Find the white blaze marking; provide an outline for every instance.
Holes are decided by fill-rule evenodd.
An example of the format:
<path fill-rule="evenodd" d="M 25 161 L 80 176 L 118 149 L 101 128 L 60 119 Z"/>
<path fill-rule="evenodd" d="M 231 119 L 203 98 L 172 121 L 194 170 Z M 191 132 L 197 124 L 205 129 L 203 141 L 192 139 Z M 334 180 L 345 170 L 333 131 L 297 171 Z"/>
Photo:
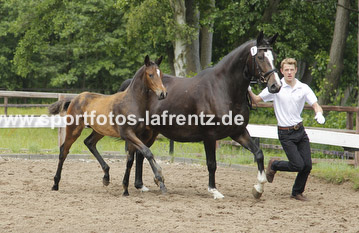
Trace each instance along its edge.
<path fill-rule="evenodd" d="M 273 73 L 275 74 L 275 78 L 277 85 L 281 86 L 282 85 L 278 74 L 277 73 Z"/>
<path fill-rule="evenodd" d="M 275 69 L 274 63 L 274 59 L 273 56 L 272 51 L 268 50 L 269 51 L 264 52 L 264 56 L 267 57 L 272 68 L 273 69 Z M 277 72 L 274 73 L 275 77 L 275 80 L 277 84 L 277 85 L 281 86 L 281 84 L 279 76 L 277 73 Z"/>
<path fill-rule="evenodd" d="M 275 68 L 273 63 L 274 59 L 271 51 L 269 50 L 265 52 L 264 51 L 264 56 L 267 57 L 272 68 L 273 70 Z"/>
<path fill-rule="evenodd" d="M 157 69 L 157 74 L 160 78 L 160 71 L 161 70 Z"/>

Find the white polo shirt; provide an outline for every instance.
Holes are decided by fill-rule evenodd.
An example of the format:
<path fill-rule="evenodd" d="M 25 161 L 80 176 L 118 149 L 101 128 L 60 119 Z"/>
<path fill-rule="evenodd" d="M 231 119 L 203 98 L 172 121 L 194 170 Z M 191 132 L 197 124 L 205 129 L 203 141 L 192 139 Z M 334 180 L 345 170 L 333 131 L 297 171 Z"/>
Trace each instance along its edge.
<path fill-rule="evenodd" d="M 308 85 L 299 81 L 300 80 L 296 79 L 296 83 L 293 88 L 285 82 L 284 78 L 281 78 L 282 86 L 279 92 L 274 94 L 273 93 L 269 93 L 268 88 L 265 88 L 259 95 L 265 102 L 272 101 L 274 102 L 274 108 L 276 117 L 278 122 L 278 126 L 285 127 L 294 126 L 302 121 L 301 114 L 304 107 L 305 102 L 311 105 L 318 101 L 314 93 Z"/>

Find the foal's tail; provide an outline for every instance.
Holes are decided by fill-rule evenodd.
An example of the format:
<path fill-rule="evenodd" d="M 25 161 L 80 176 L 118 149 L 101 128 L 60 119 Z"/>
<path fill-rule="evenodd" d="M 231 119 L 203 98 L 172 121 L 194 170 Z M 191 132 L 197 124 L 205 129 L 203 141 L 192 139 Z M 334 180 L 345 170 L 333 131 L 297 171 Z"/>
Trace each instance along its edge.
<path fill-rule="evenodd" d="M 50 105 L 48 108 L 49 113 L 53 115 L 56 114 L 58 114 L 62 112 L 67 110 L 70 103 L 71 103 L 71 99 L 62 99 L 64 100 L 60 100 Z"/>
<path fill-rule="evenodd" d="M 134 78 L 130 78 L 130 79 L 125 80 L 121 85 L 118 91 L 119 92 L 121 92 L 127 89 L 127 88 L 130 84 L 133 79 Z"/>

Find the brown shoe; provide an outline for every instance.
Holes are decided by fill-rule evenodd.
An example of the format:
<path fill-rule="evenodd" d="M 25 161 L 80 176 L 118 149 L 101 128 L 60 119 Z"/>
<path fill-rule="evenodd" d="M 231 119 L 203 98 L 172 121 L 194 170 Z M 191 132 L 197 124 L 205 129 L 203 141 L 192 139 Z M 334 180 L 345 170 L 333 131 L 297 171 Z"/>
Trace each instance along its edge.
<path fill-rule="evenodd" d="M 302 194 L 298 194 L 294 196 L 292 194 L 291 197 L 292 198 L 296 200 L 303 201 L 309 201 L 308 198 L 307 198 Z"/>
<path fill-rule="evenodd" d="M 273 182 L 274 176 L 276 173 L 276 171 L 271 169 L 272 163 L 275 161 L 280 159 L 276 158 L 271 158 L 268 163 L 268 165 L 266 171 L 266 177 L 268 182 L 271 183 Z"/>

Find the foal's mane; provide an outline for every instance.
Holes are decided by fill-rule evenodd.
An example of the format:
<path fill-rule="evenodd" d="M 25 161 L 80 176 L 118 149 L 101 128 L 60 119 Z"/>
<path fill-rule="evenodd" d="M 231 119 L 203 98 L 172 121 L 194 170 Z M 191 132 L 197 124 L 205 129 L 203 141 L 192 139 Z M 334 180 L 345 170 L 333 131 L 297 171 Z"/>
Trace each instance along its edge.
<path fill-rule="evenodd" d="M 132 80 L 130 84 L 129 83 L 129 87 L 131 87 L 133 85 L 137 78 L 141 77 L 142 72 L 143 73 L 146 66 L 144 64 L 142 67 L 138 69 L 132 78 Z M 151 66 L 152 65 L 155 63 L 151 62 Z"/>

